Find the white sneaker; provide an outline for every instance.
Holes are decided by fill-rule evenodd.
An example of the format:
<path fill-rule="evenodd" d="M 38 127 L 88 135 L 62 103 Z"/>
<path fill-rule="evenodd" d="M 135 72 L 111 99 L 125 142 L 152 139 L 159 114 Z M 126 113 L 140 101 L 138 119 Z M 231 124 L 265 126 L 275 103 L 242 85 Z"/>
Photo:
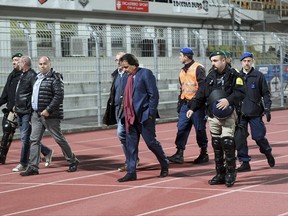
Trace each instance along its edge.
<path fill-rule="evenodd" d="M 21 165 L 23 164 L 19 164 L 14 168 L 11 170 L 14 172 L 19 172 L 27 170 L 25 169 L 27 168 Z"/>
<path fill-rule="evenodd" d="M 46 161 L 45 163 L 45 167 L 49 167 L 52 161 L 52 157 L 54 152 L 54 150 L 52 149 L 49 154 L 45 156 L 45 161 Z"/>

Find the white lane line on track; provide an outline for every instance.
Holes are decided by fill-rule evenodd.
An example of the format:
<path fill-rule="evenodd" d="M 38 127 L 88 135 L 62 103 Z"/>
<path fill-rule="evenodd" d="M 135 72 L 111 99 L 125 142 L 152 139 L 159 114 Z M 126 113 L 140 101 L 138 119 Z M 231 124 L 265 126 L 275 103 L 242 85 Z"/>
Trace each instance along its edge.
<path fill-rule="evenodd" d="M 156 184 L 168 182 L 176 180 L 176 178 L 172 178 L 174 179 L 169 179 L 158 182 L 154 182 L 152 183 L 139 186 L 135 186 L 119 190 L 117 190 L 105 193 L 95 195 L 81 198 L 77 199 L 69 200 L 70 201 L 61 202 L 53 204 L 43 206 L 35 208 L 25 210 L 11 213 L 3 215 L 4 216 L 10 216 L 14 215 L 21 214 L 34 211 L 52 207 L 68 204 L 81 201 L 87 200 L 104 196 L 113 194 L 127 191 L 148 186 Z"/>
<path fill-rule="evenodd" d="M 98 174 L 95 174 L 90 176 L 97 176 Z M 69 179 L 66 179 L 62 181 L 69 181 Z M 41 185 L 48 185 L 48 184 L 41 184 L 41 185 L 39 185 L 40 187 Z M 275 133 L 279 133 L 279 131 L 275 132 Z M 111 171 L 112 173 L 116 171 Z M 161 182 L 157 182 L 157 184 Z M 53 184 L 53 183 L 49 183 L 49 184 Z M 87 176 L 83 177 L 86 178 Z M 99 140 L 99 139 L 96 139 L 96 140 Z M 75 142 L 75 143 L 78 143 L 78 142 Z M 109 172 L 106 172 L 106 173 L 109 173 Z M 74 180 L 71 178 L 71 180 Z M 74 179 L 77 179 L 77 178 L 74 178 Z M 286 129 L 285 131 L 287 131 Z M 59 181 L 60 183 L 61 181 Z M 269 133 L 266 133 L 269 134 Z M 87 141 L 84 141 L 87 142 Z M 174 130 L 173 130 L 174 131 Z M 283 131 L 282 131 L 283 132 Z M 271 132 L 270 132 L 271 133 Z M 273 132 L 274 133 L 274 132 Z M 113 138 L 114 139 L 114 138 Z M 91 140 L 90 140 L 91 141 Z M 179 178 L 178 179 L 179 179 Z M 260 185 L 260 184 L 259 185 Z M 145 185 L 144 185 L 145 186 Z M 136 187 L 135 188 L 136 188 Z"/>
<path fill-rule="evenodd" d="M 241 191 L 256 187 L 261 185 L 275 183 L 273 182 L 281 181 L 287 179 L 288 179 L 288 177 L 284 177 L 279 179 L 268 181 L 258 184 L 249 186 L 242 188 L 225 192 L 218 194 L 194 200 L 193 200 L 186 202 L 180 203 L 176 205 L 172 205 L 164 208 L 162 208 L 155 210 L 147 212 L 142 213 L 137 215 L 138 216 L 142 216 L 157 213 L 174 208 L 180 207 L 186 205 L 187 205 L 205 200 L 206 200 L 222 196 L 233 193 L 237 192 L 241 192 Z"/>
<path fill-rule="evenodd" d="M 139 186 L 135 186 L 131 187 L 100 194 L 95 195 L 67 201 L 43 206 L 35 208 L 25 210 L 11 213 L 3 215 L 4 216 L 10 216 L 39 210 L 52 207 L 68 204 L 72 203 L 91 199 L 109 195 L 113 194 L 127 191 L 140 188 L 144 188 L 157 184 L 164 183 L 176 180 L 183 179 L 181 178 L 171 178 L 173 179 L 169 179 L 161 181 L 151 183 Z M 170 209 L 175 208 L 186 205 L 214 198 L 237 192 L 241 192 L 245 190 L 266 184 L 271 184 L 271 183 L 288 179 L 288 177 L 284 177 L 286 178 L 282 178 L 274 180 L 263 182 L 264 183 L 249 186 L 234 190 L 230 190 L 222 193 L 210 196 L 205 197 L 200 199 L 193 200 L 186 202 L 180 203 L 176 205 L 172 205 L 167 207 L 151 211 L 138 214 L 138 216 L 148 215 L 151 214 L 156 213 Z M 56 183 L 56 182 L 67 181 L 67 179 L 65 180 L 57 181 L 45 184 L 40 184 L 35 186 L 27 187 L 25 188 L 31 188 L 46 185 L 50 185 Z M 85 177 L 80 177 L 78 178 L 73 178 L 76 179 L 84 178 Z M 94 176 L 96 175 L 92 175 L 90 176 Z"/>

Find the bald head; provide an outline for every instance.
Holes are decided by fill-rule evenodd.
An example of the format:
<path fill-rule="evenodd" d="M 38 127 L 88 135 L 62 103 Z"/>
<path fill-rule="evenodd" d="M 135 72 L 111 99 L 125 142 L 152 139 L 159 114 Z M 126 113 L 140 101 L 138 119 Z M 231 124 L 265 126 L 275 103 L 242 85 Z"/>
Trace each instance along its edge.
<path fill-rule="evenodd" d="M 42 74 L 46 74 L 51 68 L 51 61 L 49 57 L 47 56 L 41 56 L 38 61 L 38 64 L 39 70 Z"/>
<path fill-rule="evenodd" d="M 31 62 L 31 58 L 28 56 L 22 56 L 19 60 L 19 69 L 23 72 L 24 72 L 28 71 L 31 67 L 32 63 Z"/>
<path fill-rule="evenodd" d="M 118 52 L 115 57 L 115 61 L 119 70 L 122 70 L 121 63 L 120 65 L 119 59 L 126 54 L 123 52 Z"/>

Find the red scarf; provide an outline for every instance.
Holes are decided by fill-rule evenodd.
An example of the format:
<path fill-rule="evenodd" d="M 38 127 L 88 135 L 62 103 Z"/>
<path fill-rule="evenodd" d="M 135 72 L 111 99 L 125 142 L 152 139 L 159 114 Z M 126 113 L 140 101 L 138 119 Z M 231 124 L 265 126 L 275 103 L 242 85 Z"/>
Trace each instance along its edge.
<path fill-rule="evenodd" d="M 128 77 L 126 85 L 124 92 L 124 110 L 125 120 L 126 132 L 129 133 L 129 127 L 134 124 L 135 118 L 135 113 L 133 103 L 133 78 L 136 73 L 138 69 L 138 66 Z"/>

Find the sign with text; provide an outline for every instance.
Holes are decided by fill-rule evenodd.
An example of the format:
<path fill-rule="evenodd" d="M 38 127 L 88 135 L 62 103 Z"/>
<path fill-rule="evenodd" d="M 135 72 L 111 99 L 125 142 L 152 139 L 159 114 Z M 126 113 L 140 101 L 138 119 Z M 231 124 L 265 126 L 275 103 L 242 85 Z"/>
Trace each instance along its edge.
<path fill-rule="evenodd" d="M 209 9 L 209 5 L 207 0 L 173 0 L 172 2 L 173 12 L 183 13 L 187 13 L 194 14 L 192 13 L 201 14 L 208 14 Z"/>
<path fill-rule="evenodd" d="M 134 0 L 116 0 L 116 10 L 125 11 L 142 12 L 149 12 L 149 2 L 140 1 Z"/>

